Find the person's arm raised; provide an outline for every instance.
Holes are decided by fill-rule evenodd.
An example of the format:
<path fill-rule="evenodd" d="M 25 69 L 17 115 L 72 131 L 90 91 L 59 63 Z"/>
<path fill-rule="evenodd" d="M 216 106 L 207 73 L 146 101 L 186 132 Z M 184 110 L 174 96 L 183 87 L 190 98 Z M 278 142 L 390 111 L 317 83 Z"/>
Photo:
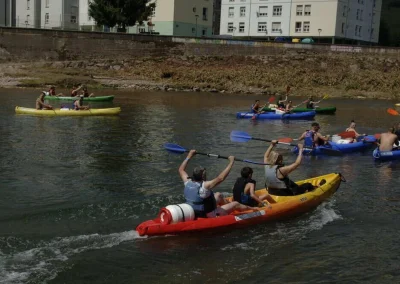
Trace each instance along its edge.
<path fill-rule="evenodd" d="M 230 156 L 228 157 L 229 163 L 225 169 L 215 178 L 213 180 L 204 182 L 204 188 L 209 189 L 211 189 L 215 187 L 224 181 L 229 174 L 232 167 L 235 161 L 234 158 L 234 156 Z"/>
<path fill-rule="evenodd" d="M 272 142 L 271 140 L 271 143 L 269 147 L 265 153 L 264 156 L 264 163 L 267 163 L 268 159 L 268 157 L 274 147 L 277 143 L 278 142 L 277 140 L 273 140 Z"/>
<path fill-rule="evenodd" d="M 179 168 L 179 173 L 181 178 L 184 183 L 187 181 L 188 181 L 189 177 L 185 170 L 190 159 L 196 154 L 196 150 L 191 150 L 188 154 L 188 155 L 182 163 Z"/>
<path fill-rule="evenodd" d="M 293 164 L 279 168 L 278 173 L 278 178 L 282 178 L 288 175 L 292 172 L 301 164 L 303 149 L 303 144 L 298 144 L 299 153 L 296 160 Z"/>

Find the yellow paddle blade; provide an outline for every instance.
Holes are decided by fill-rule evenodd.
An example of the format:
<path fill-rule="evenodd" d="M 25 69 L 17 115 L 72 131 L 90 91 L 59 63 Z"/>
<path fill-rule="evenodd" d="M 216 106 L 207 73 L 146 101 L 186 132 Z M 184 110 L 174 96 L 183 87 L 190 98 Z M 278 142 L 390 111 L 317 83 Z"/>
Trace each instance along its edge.
<path fill-rule="evenodd" d="M 329 95 L 327 94 L 326 93 L 322 99 L 326 99 L 329 98 Z"/>
<path fill-rule="evenodd" d="M 388 113 L 395 116 L 399 115 L 399 112 L 391 108 L 388 108 L 387 110 L 387 114 Z"/>

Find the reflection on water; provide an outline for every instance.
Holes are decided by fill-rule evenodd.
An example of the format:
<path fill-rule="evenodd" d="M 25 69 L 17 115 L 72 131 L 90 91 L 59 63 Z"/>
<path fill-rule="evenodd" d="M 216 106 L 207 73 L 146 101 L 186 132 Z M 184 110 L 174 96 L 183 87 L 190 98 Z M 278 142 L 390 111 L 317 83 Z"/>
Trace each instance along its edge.
<path fill-rule="evenodd" d="M 0 121 L 0 179 L 2 183 L 0 205 L 0 283 L 39 283 L 43 282 L 66 283 L 111 283 L 134 282 L 159 283 L 217 282 L 236 283 L 337 282 L 341 281 L 356 282 L 364 278 L 366 282 L 382 283 L 389 279 L 390 283 L 399 282 L 397 251 L 393 249 L 398 240 L 400 198 L 397 186 L 399 179 L 399 163 L 374 163 L 371 150 L 342 157 L 305 157 L 300 168 L 291 175 L 294 180 L 340 171 L 348 179 L 333 197 L 314 211 L 289 221 L 260 225 L 240 230 L 215 232 L 178 237 L 174 236 L 139 239 L 133 230 L 138 223 L 156 216 L 160 207 L 183 202 L 183 188 L 177 169 L 185 156 L 169 154 L 161 146 L 167 142 L 176 143 L 190 149 L 261 161 L 269 144 L 264 142 L 232 143 L 228 137 L 232 130 L 246 131 L 253 137 L 272 139 L 287 137 L 296 138 L 310 127 L 311 121 L 265 121 L 237 120 L 234 113 L 248 109 L 255 97 L 191 93 L 141 93 L 115 92 L 115 102 L 90 103 L 91 107 L 122 106 L 122 114 L 116 117 L 33 117 L 13 114 L 15 105 L 33 107 L 37 91 L 1 90 Z M 323 134 L 333 134 L 343 131 L 352 119 L 356 119 L 358 131 L 372 134 L 381 132 L 393 123 L 393 118 L 385 114 L 389 101 L 357 101 L 328 99 L 322 105 L 336 105 L 338 110 L 335 116 L 316 116 Z M 207 168 L 211 179 L 226 167 L 227 161 L 197 156 L 189 163 L 188 172 L 198 163 Z M 226 181 L 216 190 L 229 193 L 244 164 L 236 163 Z M 286 164 L 295 160 L 288 146 L 279 146 L 278 151 L 284 155 Z M 263 182 L 263 168 L 253 165 L 255 178 L 260 186 Z M 99 91 L 98 95 L 109 95 L 110 91 Z M 366 278 L 362 277 L 365 271 L 369 271 Z"/>

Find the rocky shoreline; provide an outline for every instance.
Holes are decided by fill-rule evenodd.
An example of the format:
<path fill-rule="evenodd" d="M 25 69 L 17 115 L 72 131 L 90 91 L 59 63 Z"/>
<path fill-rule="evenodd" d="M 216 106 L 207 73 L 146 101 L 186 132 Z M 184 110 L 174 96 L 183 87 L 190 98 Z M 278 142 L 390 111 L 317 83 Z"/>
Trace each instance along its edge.
<path fill-rule="evenodd" d="M 305 96 L 309 95 L 320 96 L 327 94 L 333 97 L 385 99 L 394 99 L 400 97 L 400 59 L 373 57 L 354 54 L 353 56 L 338 54 L 327 56 L 322 55 L 308 56 L 297 55 L 291 56 L 284 55 L 263 57 L 190 57 L 186 56 L 174 57 L 152 57 L 120 61 L 105 60 L 83 61 L 66 61 L 44 62 L 6 63 L 0 64 L 0 87 L 23 88 L 45 88 L 50 85 L 54 85 L 60 88 L 70 88 L 75 84 L 84 84 L 91 88 L 120 89 L 160 91 L 210 92 L 214 93 L 263 95 L 267 96 L 283 94 L 286 86 L 290 84 L 294 96 Z"/>

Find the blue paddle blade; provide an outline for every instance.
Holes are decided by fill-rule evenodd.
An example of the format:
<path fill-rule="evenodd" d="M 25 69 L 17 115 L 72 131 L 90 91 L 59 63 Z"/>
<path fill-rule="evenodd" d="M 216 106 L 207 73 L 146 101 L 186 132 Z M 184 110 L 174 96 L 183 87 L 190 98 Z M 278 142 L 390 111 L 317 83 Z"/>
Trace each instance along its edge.
<path fill-rule="evenodd" d="M 164 143 L 164 148 L 169 151 L 171 152 L 178 153 L 185 153 L 187 150 L 184 148 L 176 144 L 170 143 L 166 143 L 165 145 Z"/>
<path fill-rule="evenodd" d="M 248 133 L 240 131 L 235 131 L 235 130 L 231 132 L 230 136 L 230 140 L 233 142 L 247 142 L 253 138 L 248 134 Z"/>

